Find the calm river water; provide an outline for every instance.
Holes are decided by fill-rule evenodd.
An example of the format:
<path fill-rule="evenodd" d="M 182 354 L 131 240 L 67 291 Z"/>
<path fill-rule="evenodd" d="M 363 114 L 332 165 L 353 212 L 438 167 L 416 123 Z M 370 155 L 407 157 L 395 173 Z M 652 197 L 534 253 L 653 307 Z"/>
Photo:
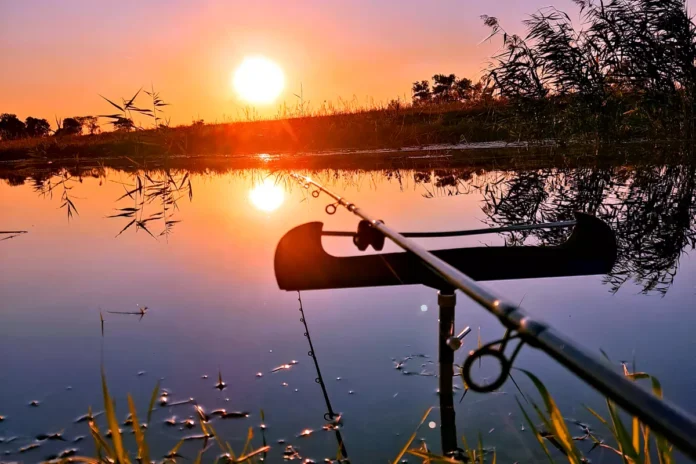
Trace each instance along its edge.
<path fill-rule="evenodd" d="M 265 415 L 268 462 L 281 462 L 286 445 L 293 444 L 301 456 L 319 461 L 337 454 L 336 435 L 322 430 L 326 408 L 298 311 L 297 293 L 278 290 L 273 268 L 274 250 L 283 233 L 302 223 L 321 220 L 329 230 L 355 230 L 358 220 L 344 209 L 329 217 L 324 211 L 328 198 L 315 198 L 287 178 L 289 171 L 262 169 L 131 169 L 54 169 L 0 182 L 0 231 L 27 230 L 25 234 L 0 242 L 0 417 L 0 460 L 36 462 L 70 447 L 90 456 L 95 452 L 87 424 L 74 422 L 90 408 L 103 410 L 99 367 L 103 364 L 120 421 L 127 416 L 126 394 L 132 394 L 143 420 L 156 381 L 169 392 L 169 404 L 193 398 L 207 410 L 248 411 L 248 418 L 216 420 L 216 429 L 238 452 L 245 444 L 248 427 L 254 427 L 254 446 L 261 446 L 261 409 Z M 636 360 L 637 368 L 660 378 L 666 396 L 691 413 L 696 413 L 696 260 L 689 256 L 696 234 L 694 223 L 696 178 L 694 168 L 682 165 L 596 166 L 526 168 L 450 168 L 441 165 L 436 168 L 302 171 L 404 231 L 449 230 L 572 219 L 573 210 L 588 211 L 608 221 L 617 233 L 620 254 L 611 275 L 488 282 L 489 287 L 592 351 L 604 350 L 621 370 L 620 361 Z M 351 462 L 384 462 L 395 458 L 428 407 L 437 405 L 437 346 L 437 294 L 423 286 L 394 287 L 306 292 L 301 293 L 308 326 L 333 408 L 343 413 L 343 437 Z M 468 394 L 460 404 L 461 390 L 456 391 L 457 432 L 475 443 L 480 431 L 485 446 L 497 448 L 499 462 L 534 462 L 540 455 L 515 401 L 516 388 L 509 382 L 494 394 Z M 601 397 L 543 353 L 525 346 L 515 365 L 532 371 L 545 382 L 566 417 L 594 424 L 599 434 L 606 434 L 583 406 L 607 412 Z M 148 430 L 154 456 L 161 457 L 182 438 L 202 431 L 164 424 L 174 415 L 177 422 L 196 416 L 192 404 L 158 406 Z M 482 309 L 460 295 L 456 311 L 456 328 L 474 328 L 455 358 L 460 365 L 480 334 L 483 343 L 502 337 L 503 327 Z M 562 243 L 567 231 L 423 240 L 429 248 L 502 244 Z M 439 451 L 439 412 L 435 409 L 417 435 Z M 327 251 L 339 255 L 359 254 L 348 238 L 332 237 L 324 240 Z M 19 454 L 39 434 L 61 432 L 68 442 L 47 440 L 35 449 Z M 178 453 L 194 460 L 202 442 L 192 439 Z M 393 361 L 420 354 L 406 362 L 407 371 L 427 375 L 405 375 Z M 521 372 L 516 378 L 524 392 L 535 392 Z M 611 462 L 608 452 L 592 453 L 594 462 Z M 228 387 L 215 389 L 219 371 Z M 117 312 L 136 312 L 147 306 L 145 317 Z M 130 427 L 122 427 L 132 448 Z M 308 437 L 298 437 L 306 428 L 314 431 Z M 215 446 L 207 457 L 221 454 Z"/>

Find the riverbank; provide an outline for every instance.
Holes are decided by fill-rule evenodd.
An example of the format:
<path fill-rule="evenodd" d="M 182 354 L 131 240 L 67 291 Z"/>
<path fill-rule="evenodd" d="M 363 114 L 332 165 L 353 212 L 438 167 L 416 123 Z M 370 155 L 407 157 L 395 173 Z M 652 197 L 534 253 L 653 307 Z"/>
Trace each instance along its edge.
<path fill-rule="evenodd" d="M 50 159 L 73 158 L 92 158 L 153 155 L 240 155 L 258 153 L 296 153 L 335 150 L 355 150 L 414 147 L 436 144 L 451 144 L 511 139 L 510 135 L 500 122 L 504 106 L 497 101 L 484 104 L 471 105 L 455 104 L 388 108 L 352 113 L 218 124 L 194 124 L 189 126 L 62 137 L 49 137 L 0 142 L 0 160 L 18 160 L 37 157 Z"/>

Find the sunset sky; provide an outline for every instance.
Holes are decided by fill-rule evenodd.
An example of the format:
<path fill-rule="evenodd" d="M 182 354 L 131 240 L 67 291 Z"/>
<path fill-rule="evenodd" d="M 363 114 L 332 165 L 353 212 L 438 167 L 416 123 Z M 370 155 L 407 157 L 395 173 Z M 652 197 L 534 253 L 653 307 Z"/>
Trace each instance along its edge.
<path fill-rule="evenodd" d="M 231 84 L 233 72 L 246 56 L 262 55 L 276 62 L 285 72 L 285 88 L 274 104 L 256 107 L 262 115 L 273 115 L 282 101 L 294 104 L 302 82 L 305 98 L 316 108 L 326 99 L 336 103 L 339 97 L 349 100 L 355 96 L 362 105 L 370 98 L 377 102 L 410 95 L 410 83 L 440 73 L 455 73 L 461 76 L 477 77 L 499 45 L 499 40 L 478 44 L 488 34 L 479 17 L 482 13 L 498 17 L 510 34 L 523 31 L 521 21 L 530 13 L 549 4 L 549 0 L 455 0 L 426 2 L 406 0 L 302 1 L 270 0 L 238 1 L 129 0 L 113 1 L 0 0 L 0 112 L 16 113 L 21 119 L 29 115 L 47 118 L 54 125 L 54 116 L 64 117 L 111 112 L 99 94 L 115 99 L 132 95 L 139 87 L 153 84 L 172 105 L 169 109 L 173 124 L 189 124 L 193 118 L 204 118 L 208 122 L 239 118 L 243 106 Z M 577 9 L 570 0 L 554 0 L 553 5 L 577 15 Z"/>

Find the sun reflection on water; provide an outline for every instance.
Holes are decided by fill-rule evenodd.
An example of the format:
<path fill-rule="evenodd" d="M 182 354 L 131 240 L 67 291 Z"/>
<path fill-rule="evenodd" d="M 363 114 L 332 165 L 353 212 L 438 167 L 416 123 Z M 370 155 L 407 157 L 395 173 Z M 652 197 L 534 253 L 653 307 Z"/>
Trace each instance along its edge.
<path fill-rule="evenodd" d="M 267 178 L 261 183 L 252 188 L 249 193 L 249 198 L 252 204 L 258 209 L 265 212 L 272 212 L 279 208 L 283 203 L 285 198 L 285 194 L 281 186 L 275 184 L 274 179 Z"/>

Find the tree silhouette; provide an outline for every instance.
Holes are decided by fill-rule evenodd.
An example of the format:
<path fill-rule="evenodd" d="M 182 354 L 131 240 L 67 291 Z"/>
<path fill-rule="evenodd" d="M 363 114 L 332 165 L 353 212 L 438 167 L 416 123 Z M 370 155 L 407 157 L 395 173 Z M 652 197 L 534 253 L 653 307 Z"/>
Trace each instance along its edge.
<path fill-rule="evenodd" d="M 98 121 L 98 117 L 94 116 L 85 116 L 81 117 L 77 117 L 74 119 L 78 120 L 91 136 L 100 133 L 101 127 Z"/>
<path fill-rule="evenodd" d="M 42 119 L 36 118 L 30 116 L 25 119 L 26 132 L 27 136 L 32 137 L 43 137 L 48 135 L 50 131 L 50 125 L 46 119 Z"/>
<path fill-rule="evenodd" d="M 67 118 L 63 119 L 61 127 L 56 131 L 55 136 L 66 136 L 79 135 L 82 133 L 83 125 L 81 118 L 77 117 Z"/>
<path fill-rule="evenodd" d="M 4 140 L 13 140 L 25 137 L 26 135 L 26 126 L 15 114 L 3 113 L 0 116 L 0 137 Z"/>
<path fill-rule="evenodd" d="M 412 101 L 414 105 L 429 103 L 437 103 L 460 102 L 478 99 L 487 94 L 490 99 L 493 90 L 486 87 L 480 82 L 474 86 L 469 78 L 459 78 L 454 74 L 445 75 L 443 74 L 437 74 L 433 76 L 432 90 L 429 81 L 425 80 L 414 82 L 412 86 Z"/>
<path fill-rule="evenodd" d="M 115 130 L 123 132 L 128 132 L 135 129 L 135 125 L 132 119 L 128 118 L 119 118 L 113 120 L 112 124 Z"/>
<path fill-rule="evenodd" d="M 448 102 L 456 100 L 456 95 L 454 91 L 457 79 L 455 74 L 443 75 L 445 74 L 437 74 L 433 76 L 433 81 L 432 92 L 434 100 L 441 102 Z"/>
<path fill-rule="evenodd" d="M 412 100 L 414 104 L 421 104 L 428 103 L 431 99 L 432 95 L 431 93 L 429 81 L 425 80 L 413 82 L 412 89 Z"/>

